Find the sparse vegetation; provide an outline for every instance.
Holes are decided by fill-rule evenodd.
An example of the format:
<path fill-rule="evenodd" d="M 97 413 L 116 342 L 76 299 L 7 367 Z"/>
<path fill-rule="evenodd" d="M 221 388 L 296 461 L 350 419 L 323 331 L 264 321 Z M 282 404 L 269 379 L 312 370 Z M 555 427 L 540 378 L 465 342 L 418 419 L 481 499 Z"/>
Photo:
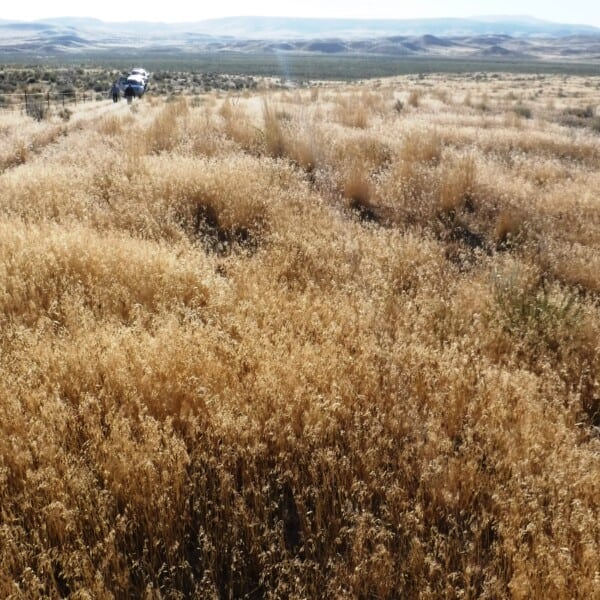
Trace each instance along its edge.
<path fill-rule="evenodd" d="M 37 121 L 41 121 L 45 119 L 47 115 L 48 111 L 48 107 L 46 103 L 43 99 L 37 99 L 35 100 L 30 100 L 25 106 L 26 114 L 31 117 Z"/>
<path fill-rule="evenodd" d="M 189 93 L 147 98 L 130 107 L 106 100 L 49 112 L 39 121 L 19 112 L 0 112 L 0 598 L 456 598 L 595 598 L 599 592 L 600 515 L 600 138 L 593 128 L 596 86 L 576 77 L 495 75 L 405 77 L 353 85 L 323 84 L 317 89 L 200 91 L 191 73 Z M 526 99 L 533 119 L 514 113 L 524 87 L 533 85 L 544 92 Z M 26 76 L 47 82 L 53 78 L 42 69 Z"/>
<path fill-rule="evenodd" d="M 528 106 L 520 103 L 514 107 L 514 112 L 520 117 L 522 117 L 526 119 L 531 119 L 533 115 L 532 109 Z"/>

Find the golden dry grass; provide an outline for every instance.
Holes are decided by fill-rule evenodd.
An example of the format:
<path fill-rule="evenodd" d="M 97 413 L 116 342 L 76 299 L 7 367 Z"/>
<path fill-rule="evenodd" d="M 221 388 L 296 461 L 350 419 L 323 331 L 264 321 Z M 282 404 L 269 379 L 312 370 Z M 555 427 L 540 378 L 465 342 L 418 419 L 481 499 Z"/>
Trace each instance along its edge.
<path fill-rule="evenodd" d="M 43 123 L 0 114 L 0 596 L 10 598 L 457 598 L 600 598 L 600 136 L 586 120 L 596 90 L 578 78 L 440 78 L 432 77 L 298 91 L 139 104 L 89 107 L 62 124 L 58 115 Z"/>

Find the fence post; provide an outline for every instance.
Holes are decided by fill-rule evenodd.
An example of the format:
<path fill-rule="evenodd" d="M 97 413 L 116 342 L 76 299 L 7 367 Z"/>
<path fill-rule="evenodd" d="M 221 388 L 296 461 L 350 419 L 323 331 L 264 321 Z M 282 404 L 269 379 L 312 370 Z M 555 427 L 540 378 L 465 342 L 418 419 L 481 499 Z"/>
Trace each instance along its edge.
<path fill-rule="evenodd" d="M 25 113 L 27 113 L 28 109 L 28 100 L 27 93 L 24 94 L 25 100 Z"/>
<path fill-rule="evenodd" d="M 50 107 L 50 95 L 48 91 L 47 93 L 47 106 L 49 110 Z"/>

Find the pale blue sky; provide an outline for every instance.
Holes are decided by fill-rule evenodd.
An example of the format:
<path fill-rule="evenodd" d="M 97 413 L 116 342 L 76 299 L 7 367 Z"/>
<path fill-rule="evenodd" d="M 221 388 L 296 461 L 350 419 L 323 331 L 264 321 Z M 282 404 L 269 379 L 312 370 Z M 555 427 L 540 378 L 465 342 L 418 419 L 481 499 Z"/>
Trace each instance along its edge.
<path fill-rule="evenodd" d="M 477 15 L 527 15 L 552 21 L 600 26 L 600 2 L 596 0 L 551 1 L 547 0 L 456 0 L 451 2 L 440 0 L 423 0 L 411 3 L 388 0 L 335 0 L 326 2 L 322 0 L 305 0 L 285 3 L 266 0 L 254 0 L 250 2 L 238 0 L 223 0 L 212 2 L 188 0 L 147 1 L 125 0 L 106 0 L 90 3 L 79 0 L 29 0 L 20 2 L 3 2 L 0 18 L 9 19 L 31 20 L 60 16 L 88 16 L 110 21 L 140 20 L 173 22 L 194 21 L 225 16 L 255 15 L 352 18 L 398 18 L 467 17 Z"/>

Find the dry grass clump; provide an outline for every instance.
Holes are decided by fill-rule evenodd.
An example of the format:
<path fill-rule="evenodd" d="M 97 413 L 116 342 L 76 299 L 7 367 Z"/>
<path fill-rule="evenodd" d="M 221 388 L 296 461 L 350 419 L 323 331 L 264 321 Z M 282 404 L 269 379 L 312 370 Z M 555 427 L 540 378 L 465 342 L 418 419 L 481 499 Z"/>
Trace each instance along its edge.
<path fill-rule="evenodd" d="M 365 177 L 364 173 L 357 169 L 350 172 L 344 180 L 342 192 L 345 199 L 347 200 L 348 206 L 351 210 L 356 211 L 361 219 L 371 221 L 378 221 L 379 217 L 372 201 L 373 197 L 372 183 Z"/>
<path fill-rule="evenodd" d="M 276 164 L 246 156 L 233 154 L 225 158 L 200 160 L 187 158 L 151 160 L 146 163 L 147 174 L 143 182 L 151 188 L 154 200 L 150 205 L 155 219 L 177 224 L 189 235 L 192 241 L 208 237 L 208 243 L 228 246 L 231 242 L 253 245 L 267 232 L 270 222 L 282 210 L 281 203 L 289 194 L 286 190 L 293 175 L 277 168 Z"/>
<path fill-rule="evenodd" d="M 262 145 L 259 154 L 265 154 L 274 158 L 285 158 L 291 161 L 307 173 L 311 174 L 318 164 L 324 163 L 323 151 L 320 131 L 315 126 L 303 111 L 285 112 L 277 109 L 274 105 L 263 99 L 262 110 L 263 124 L 261 129 Z"/>
<path fill-rule="evenodd" d="M 414 108 L 418 108 L 423 94 L 421 89 L 419 90 L 413 89 L 409 94 L 407 101 L 409 105 L 410 106 Z"/>
<path fill-rule="evenodd" d="M 337 98 L 336 106 L 334 112 L 334 119 L 341 124 L 349 128 L 366 129 L 369 124 L 369 119 L 371 112 L 369 105 L 369 99 L 364 96 L 358 97 L 355 95 L 342 95 Z"/>
<path fill-rule="evenodd" d="M 283 156 L 285 152 L 285 140 L 281 118 L 277 113 L 274 108 L 265 101 L 263 105 L 264 133 L 264 141 L 267 154 L 275 158 L 279 158 Z"/>
<path fill-rule="evenodd" d="M 166 104 L 155 118 L 152 124 L 144 130 L 144 134 L 141 141 L 145 141 L 149 152 L 156 153 L 172 151 L 180 140 L 182 136 L 179 130 L 181 120 L 187 114 L 188 110 L 187 102 L 183 99 L 176 99 Z"/>
<path fill-rule="evenodd" d="M 589 127 L 557 122 L 567 107 L 592 104 L 594 91 L 577 78 L 534 80 L 544 94 L 522 95 L 527 76 L 406 78 L 315 91 L 138 103 L 136 112 L 108 102 L 76 109 L 67 124 L 15 115 L 0 120 L 0 577 L 0 598 L 104 598 L 511 597 L 592 598 L 598 595 L 600 540 L 600 283 L 599 140 Z M 521 97 L 535 116 L 507 129 L 514 102 Z M 417 95 L 417 106 L 398 117 L 392 103 L 406 89 Z"/>
<path fill-rule="evenodd" d="M 178 145 L 178 151 L 187 154 L 210 157 L 227 155 L 236 147 L 236 143 L 227 137 L 221 127 L 213 109 L 217 101 L 215 97 L 211 96 L 210 101 L 206 99 L 200 104 L 192 100 L 189 105 L 190 109 L 182 120 L 182 126 L 180 131 L 181 139 Z"/>
<path fill-rule="evenodd" d="M 473 201 L 476 182 L 475 183 L 476 171 L 475 160 L 473 155 L 467 155 L 458 157 L 450 162 L 444 164 L 441 176 L 439 195 L 439 201 L 440 207 L 443 211 L 447 212 L 455 210 L 465 203 L 470 210 L 474 209 Z"/>
<path fill-rule="evenodd" d="M 260 130 L 252 122 L 249 116 L 242 106 L 233 104 L 228 97 L 222 104 L 218 112 L 224 123 L 223 130 L 226 136 L 241 146 L 245 150 L 253 152 L 257 152 L 260 145 Z"/>
<path fill-rule="evenodd" d="M 104 135 L 113 136 L 119 135 L 123 132 L 124 118 L 114 115 L 107 115 L 100 120 L 98 124 L 98 131 Z M 133 119 L 129 119 L 130 123 Z"/>
<path fill-rule="evenodd" d="M 442 153 L 442 141 L 437 131 L 429 129 L 427 130 L 411 130 L 403 137 L 399 153 L 399 159 L 406 162 L 423 163 L 437 164 L 440 161 Z"/>
<path fill-rule="evenodd" d="M 138 310 L 153 313 L 162 305 L 202 306 L 205 302 L 213 278 L 210 270 L 193 256 L 184 256 L 181 249 L 178 256 L 169 248 L 134 239 L 129 236 L 100 234 L 91 228 L 50 225 L 33 226 L 12 220 L 3 222 L 0 228 L 3 237 L 2 260 L 4 295 L 0 312 L 5 318 L 22 320 L 28 325 L 32 325 L 45 315 L 49 314 L 56 325 L 61 325 L 66 318 L 65 309 L 73 310 L 75 304 L 82 304 L 102 319 L 111 314 L 121 321 L 129 321 Z M 26 231 L 37 240 L 35 247 L 26 242 Z"/>
<path fill-rule="evenodd" d="M 40 123 L 34 128 L 28 123 L 24 131 L 17 127 L 11 128 L 3 142 L 2 150 L 0 153 L 0 173 L 25 163 L 33 156 L 40 153 L 48 146 L 54 143 L 62 136 L 66 134 L 66 129 L 61 125 Z"/>

